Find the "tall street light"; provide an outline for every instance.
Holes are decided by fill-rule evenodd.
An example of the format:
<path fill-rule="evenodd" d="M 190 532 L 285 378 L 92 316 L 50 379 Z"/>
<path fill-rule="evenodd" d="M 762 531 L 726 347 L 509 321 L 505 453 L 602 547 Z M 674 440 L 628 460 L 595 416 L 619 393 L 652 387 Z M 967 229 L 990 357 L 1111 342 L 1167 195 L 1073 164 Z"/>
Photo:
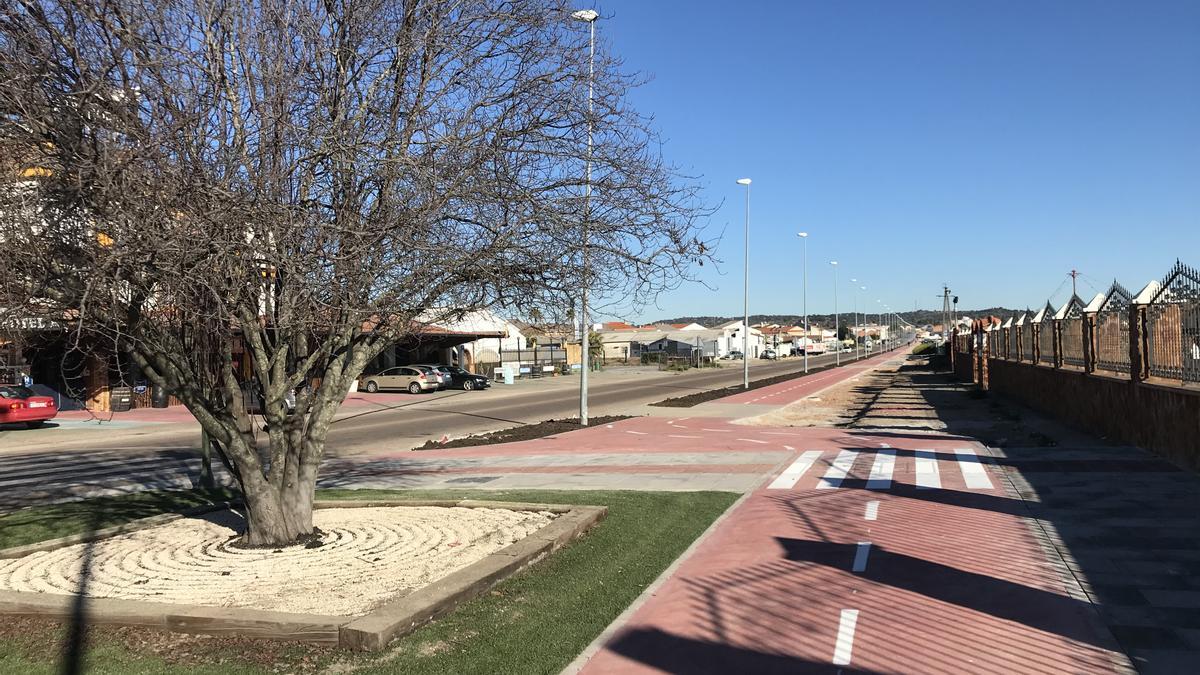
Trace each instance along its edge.
<path fill-rule="evenodd" d="M 864 355 L 869 353 L 865 345 L 865 339 L 868 335 L 867 330 L 864 326 L 864 342 L 863 349 Z M 866 324 L 869 320 L 867 316 L 866 308 L 865 307 L 862 317 L 862 323 Z M 860 287 L 861 290 L 865 292 L 868 290 L 865 285 Z"/>
<path fill-rule="evenodd" d="M 886 350 L 887 346 L 886 342 L 883 341 L 883 300 L 877 299 L 876 297 L 875 304 L 880 305 L 880 310 L 877 312 L 880 317 L 880 352 Z"/>
<path fill-rule="evenodd" d="M 744 388 L 749 389 L 749 361 L 748 340 L 750 328 L 748 318 L 748 279 L 749 245 L 750 201 L 750 186 L 752 182 L 750 178 L 742 178 L 735 181 L 739 185 L 745 186 L 745 214 L 744 237 L 744 313 L 743 336 L 743 351 Z"/>
<path fill-rule="evenodd" d="M 855 284 L 852 295 L 853 299 L 852 302 L 854 317 L 851 333 L 855 344 L 855 358 L 857 361 L 860 357 L 859 351 L 857 329 L 858 325 L 857 302 L 857 279 L 851 278 L 850 280 L 852 284 Z"/>
<path fill-rule="evenodd" d="M 885 303 L 883 306 L 886 313 L 888 325 L 888 348 L 892 347 L 894 338 L 892 329 L 891 328 L 891 317 L 892 313 L 889 305 Z"/>
<path fill-rule="evenodd" d="M 837 302 L 837 261 L 830 261 L 831 266 L 833 266 L 834 274 L 834 293 L 835 315 L 835 365 L 840 366 L 840 359 L 841 343 L 839 335 L 839 320 Z"/>
<path fill-rule="evenodd" d="M 807 309 L 807 242 L 808 232 L 799 232 L 797 236 L 801 238 L 803 242 L 803 302 L 804 324 L 803 352 L 804 362 L 804 372 L 808 373 L 809 366 L 808 361 L 808 355 L 810 342 L 809 331 L 809 323 Z"/>
<path fill-rule="evenodd" d="M 589 28 L 588 118 L 587 123 L 587 150 L 585 167 L 585 192 L 584 215 L 582 227 L 582 278 L 581 301 L 581 372 L 579 406 L 580 410 L 579 414 L 581 426 L 588 426 L 588 385 L 590 365 L 590 330 L 588 314 L 588 262 L 590 200 L 592 192 L 591 169 L 593 151 L 594 113 L 594 75 L 595 23 L 599 16 L 598 12 L 589 9 L 576 11 L 570 15 L 573 19 L 587 23 Z"/>

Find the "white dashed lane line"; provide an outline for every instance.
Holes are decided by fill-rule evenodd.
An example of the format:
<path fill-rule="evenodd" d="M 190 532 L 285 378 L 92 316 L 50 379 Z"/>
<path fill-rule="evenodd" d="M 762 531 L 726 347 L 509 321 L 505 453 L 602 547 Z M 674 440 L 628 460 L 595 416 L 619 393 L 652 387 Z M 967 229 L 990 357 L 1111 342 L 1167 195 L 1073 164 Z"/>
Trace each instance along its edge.
<path fill-rule="evenodd" d="M 880 501 L 876 500 L 867 502 L 864 514 L 864 520 L 873 521 L 877 519 Z"/>
<path fill-rule="evenodd" d="M 866 570 L 872 542 L 865 541 L 858 542 L 852 567 L 852 571 L 858 573 Z"/>
<path fill-rule="evenodd" d="M 859 612 L 855 609 L 843 609 L 840 614 L 839 625 L 832 662 L 835 665 L 849 665 L 851 661 L 854 634 Z"/>

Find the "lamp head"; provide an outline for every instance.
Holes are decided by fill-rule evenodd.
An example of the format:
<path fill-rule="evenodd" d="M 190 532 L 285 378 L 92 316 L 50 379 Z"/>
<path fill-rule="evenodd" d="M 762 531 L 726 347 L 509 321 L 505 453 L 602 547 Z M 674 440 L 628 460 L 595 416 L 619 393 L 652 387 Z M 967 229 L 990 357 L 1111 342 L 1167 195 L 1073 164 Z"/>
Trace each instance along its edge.
<path fill-rule="evenodd" d="M 576 20 L 588 23 L 592 23 L 598 19 L 599 15 L 595 10 L 588 9 L 572 12 L 571 17 Z"/>
<path fill-rule="evenodd" d="M 808 234 L 807 232 L 800 232 L 796 234 L 798 235 L 797 236 L 801 238 L 805 238 L 809 235 Z"/>
<path fill-rule="evenodd" d="M 736 183 L 740 185 L 749 186 L 752 182 L 750 178 L 741 178 L 736 181 Z"/>
<path fill-rule="evenodd" d="M 836 261 L 830 261 L 830 264 L 833 266 L 837 266 L 838 264 L 838 262 Z"/>

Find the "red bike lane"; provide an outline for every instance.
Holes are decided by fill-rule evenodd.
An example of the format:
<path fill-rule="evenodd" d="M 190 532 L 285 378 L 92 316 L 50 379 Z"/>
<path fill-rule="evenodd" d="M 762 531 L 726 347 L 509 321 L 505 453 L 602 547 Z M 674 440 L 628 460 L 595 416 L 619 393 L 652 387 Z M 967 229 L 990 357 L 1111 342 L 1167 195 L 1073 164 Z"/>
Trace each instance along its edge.
<path fill-rule="evenodd" d="M 880 434 L 814 428 L 793 431 L 794 459 L 732 510 L 582 668 L 584 673 L 879 672 L 1006 673 L 1113 672 L 1121 659 L 1088 602 L 1072 598 L 1057 567 L 1051 565 L 1025 517 L 1023 502 L 1011 495 L 1002 472 L 990 464 L 984 447 L 959 437 Z"/>

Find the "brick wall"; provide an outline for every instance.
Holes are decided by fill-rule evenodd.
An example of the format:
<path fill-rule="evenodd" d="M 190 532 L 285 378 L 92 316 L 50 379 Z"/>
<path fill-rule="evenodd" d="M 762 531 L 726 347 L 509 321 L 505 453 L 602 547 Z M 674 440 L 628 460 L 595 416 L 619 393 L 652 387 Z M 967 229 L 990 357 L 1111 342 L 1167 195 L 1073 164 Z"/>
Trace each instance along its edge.
<path fill-rule="evenodd" d="M 989 390 L 1051 415 L 1079 429 L 1153 451 L 1183 466 L 1200 470 L 1200 390 L 1134 382 L 1128 379 L 1020 363 L 998 359 L 988 359 Z M 956 365 L 955 375 L 970 382 L 970 368 L 963 377 Z"/>

